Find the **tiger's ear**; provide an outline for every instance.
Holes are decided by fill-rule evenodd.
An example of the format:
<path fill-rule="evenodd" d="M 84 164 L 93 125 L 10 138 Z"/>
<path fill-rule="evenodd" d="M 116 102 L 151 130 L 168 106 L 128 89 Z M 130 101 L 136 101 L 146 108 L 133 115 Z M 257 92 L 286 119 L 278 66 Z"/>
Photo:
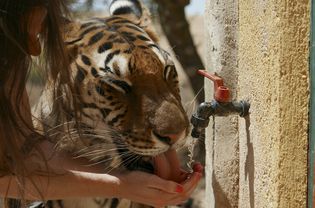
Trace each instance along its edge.
<path fill-rule="evenodd" d="M 151 15 L 148 9 L 138 0 L 112 0 L 109 8 L 110 10 L 110 15 L 113 16 L 118 15 L 123 17 L 136 24 L 145 30 L 154 42 L 158 42 L 158 39 L 156 34 L 152 26 L 151 19 Z"/>

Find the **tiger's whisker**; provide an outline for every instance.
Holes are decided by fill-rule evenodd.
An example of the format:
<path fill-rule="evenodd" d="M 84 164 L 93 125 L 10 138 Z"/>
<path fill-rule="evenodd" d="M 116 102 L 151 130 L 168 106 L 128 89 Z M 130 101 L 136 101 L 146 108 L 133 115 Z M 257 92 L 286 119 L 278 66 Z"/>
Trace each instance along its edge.
<path fill-rule="evenodd" d="M 121 154 L 114 155 L 114 157 L 109 158 L 95 162 L 96 163 L 89 164 L 86 166 L 90 166 L 100 164 L 108 161 L 113 160 L 116 158 L 120 158 L 122 156 L 129 156 L 127 155 L 131 153 L 125 153 L 125 155 Z M 92 161 L 91 159 L 90 161 Z"/>
<path fill-rule="evenodd" d="M 132 156 L 131 154 L 131 156 L 123 161 L 119 161 L 118 163 L 114 164 L 113 168 L 112 166 L 111 169 L 105 171 L 106 173 L 110 173 L 112 170 L 117 168 L 123 164 L 124 164 L 124 161 L 132 160 L 133 159 L 137 157 L 133 154 Z"/>
<path fill-rule="evenodd" d="M 90 152 L 76 156 L 75 158 L 87 157 L 92 156 L 100 155 L 104 157 L 105 155 L 103 154 L 107 153 L 107 154 L 111 152 L 115 153 L 117 155 L 123 155 L 126 153 L 120 153 L 114 151 L 114 150 L 112 151 L 98 152 L 90 153 Z M 113 155 L 112 153 L 111 156 Z"/>
<path fill-rule="evenodd" d="M 191 116 L 192 114 L 193 111 L 194 113 L 196 106 L 196 102 L 197 98 L 204 88 L 203 86 L 196 94 L 193 99 L 189 102 L 185 104 L 184 103 L 184 107 L 186 110 L 186 114 L 187 112 L 188 116 Z"/>

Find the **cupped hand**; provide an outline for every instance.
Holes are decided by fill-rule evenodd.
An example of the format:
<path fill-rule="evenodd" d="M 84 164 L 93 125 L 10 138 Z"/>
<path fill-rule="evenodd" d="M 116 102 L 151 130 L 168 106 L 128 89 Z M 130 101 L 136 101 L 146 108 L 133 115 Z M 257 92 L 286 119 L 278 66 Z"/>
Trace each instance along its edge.
<path fill-rule="evenodd" d="M 195 189 L 198 183 L 202 176 L 202 166 L 198 163 L 194 165 L 194 169 L 193 173 L 188 173 L 182 170 L 181 177 L 181 183 L 177 183 L 169 180 L 165 180 L 155 175 L 142 172 L 138 171 L 134 171 L 122 174 L 116 175 L 119 180 L 118 186 L 115 195 L 120 198 L 125 198 L 130 200 L 136 202 L 148 205 L 155 207 L 163 207 L 167 205 L 175 205 L 180 204 L 187 200 L 192 193 Z"/>

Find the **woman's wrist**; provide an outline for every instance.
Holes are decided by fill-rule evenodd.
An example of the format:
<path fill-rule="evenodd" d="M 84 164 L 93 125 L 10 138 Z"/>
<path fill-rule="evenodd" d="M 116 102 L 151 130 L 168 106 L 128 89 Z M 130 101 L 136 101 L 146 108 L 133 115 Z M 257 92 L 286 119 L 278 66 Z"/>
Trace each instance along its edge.
<path fill-rule="evenodd" d="M 120 190 L 121 186 L 121 182 L 120 178 L 117 177 L 112 175 L 106 174 L 93 173 L 77 171 L 72 171 L 73 174 L 80 184 L 80 189 L 88 195 L 84 196 L 81 197 L 95 197 L 97 196 L 106 198 L 119 197 L 121 196 L 121 192 Z"/>
<path fill-rule="evenodd" d="M 25 178 L 25 194 L 22 198 L 29 200 L 48 200 L 72 198 L 101 197 L 106 198 L 119 197 L 119 189 L 120 181 L 117 177 L 106 174 L 102 174 L 79 171 L 68 171 L 67 173 L 61 174 L 44 175 L 32 174 Z M 0 197 L 20 198 L 19 185 L 16 176 L 5 176 L 0 178 Z"/>

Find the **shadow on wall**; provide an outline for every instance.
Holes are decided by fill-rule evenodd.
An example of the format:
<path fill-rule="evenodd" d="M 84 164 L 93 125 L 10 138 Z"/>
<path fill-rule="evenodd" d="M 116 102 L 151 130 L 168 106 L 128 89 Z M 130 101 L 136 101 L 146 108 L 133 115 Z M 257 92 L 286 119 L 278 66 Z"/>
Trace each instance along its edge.
<path fill-rule="evenodd" d="M 255 207 L 254 186 L 254 173 L 255 169 L 254 164 L 254 156 L 253 143 L 251 142 L 250 133 L 249 126 L 250 128 L 250 118 L 249 116 L 245 118 L 246 125 L 246 129 L 247 145 L 248 150 L 246 158 L 244 172 L 245 170 L 245 178 L 246 182 L 248 179 L 249 194 L 249 198 L 250 208 L 254 208 Z M 215 202 L 215 207 L 218 208 L 232 208 L 231 204 L 230 204 L 225 192 L 222 189 L 216 178 L 215 174 L 213 172 L 212 177 L 212 184 L 214 192 Z"/>
<path fill-rule="evenodd" d="M 231 204 L 230 204 L 228 199 L 226 195 L 222 189 L 220 185 L 216 179 L 216 177 L 214 173 L 212 175 L 212 184 L 214 192 L 215 203 L 215 207 L 218 208 L 231 208 Z"/>
<path fill-rule="evenodd" d="M 248 116 L 245 118 L 246 126 L 246 130 L 247 144 L 248 152 L 246 157 L 245 166 L 245 180 L 248 180 L 249 186 L 249 192 L 250 208 L 254 208 L 255 207 L 254 186 L 254 173 L 255 169 L 254 164 L 254 156 L 253 143 L 251 142 L 250 133 L 249 126 L 250 128 L 250 116 Z"/>

